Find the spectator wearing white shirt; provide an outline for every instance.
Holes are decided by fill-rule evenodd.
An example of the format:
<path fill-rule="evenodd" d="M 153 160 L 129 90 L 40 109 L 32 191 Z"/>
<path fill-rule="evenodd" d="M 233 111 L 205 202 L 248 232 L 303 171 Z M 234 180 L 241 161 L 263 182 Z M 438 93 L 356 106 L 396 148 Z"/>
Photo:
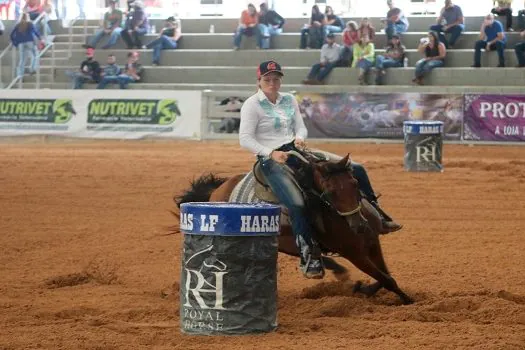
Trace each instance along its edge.
<path fill-rule="evenodd" d="M 321 51 L 320 62 L 313 65 L 307 79 L 303 81 L 303 84 L 311 84 L 315 85 L 322 84 L 324 80 L 330 73 L 334 67 L 337 67 L 341 57 L 342 48 L 340 44 L 335 43 L 335 37 L 333 33 L 329 33 L 326 37 L 326 43 L 322 47 Z"/>

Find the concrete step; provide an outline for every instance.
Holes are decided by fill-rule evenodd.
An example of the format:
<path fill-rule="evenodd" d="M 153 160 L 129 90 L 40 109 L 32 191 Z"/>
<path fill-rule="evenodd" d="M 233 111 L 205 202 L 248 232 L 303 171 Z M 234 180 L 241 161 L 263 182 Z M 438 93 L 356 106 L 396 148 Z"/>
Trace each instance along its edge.
<path fill-rule="evenodd" d="M 188 84 L 222 84 L 226 82 L 230 84 L 251 84 L 255 87 L 255 71 L 253 67 L 146 67 L 144 82 L 162 84 L 178 82 Z M 513 68 L 439 68 L 432 72 L 427 82 L 431 85 L 454 86 L 495 86 L 499 85 L 512 86 L 522 86 L 525 78 L 525 69 Z M 336 68 L 332 73 L 327 81 L 328 84 L 343 85 L 356 85 L 358 70 L 349 68 Z M 390 85 L 409 85 L 414 75 L 414 68 L 397 68 L 387 70 L 386 83 Z M 306 77 L 309 71 L 309 67 L 286 67 L 284 82 L 288 84 L 300 84 Z M 78 67 L 58 67 L 56 71 L 55 82 L 68 82 L 69 78 L 65 75 L 66 70 L 74 70 Z M 42 68 L 42 73 L 45 77 L 47 68 Z M 373 80 L 374 73 L 369 74 Z"/>
<path fill-rule="evenodd" d="M 271 59 L 277 61 L 285 68 L 289 66 L 308 67 L 318 62 L 320 58 L 319 50 L 301 50 L 297 49 L 275 50 L 242 50 L 238 51 L 228 50 L 192 50 L 179 49 L 175 50 L 163 50 L 161 57 L 161 66 L 237 66 L 254 67 L 260 62 Z M 458 50 L 454 49 L 448 51 L 446 63 L 448 67 L 470 67 L 473 62 L 473 50 Z M 104 64 L 109 53 L 115 54 L 118 63 L 123 64 L 126 60 L 128 50 L 96 50 L 95 57 L 100 63 Z M 496 52 L 482 54 L 482 66 L 497 66 L 498 61 Z M 505 53 L 507 67 L 514 67 L 517 63 L 514 51 L 509 49 Z M 409 65 L 414 66 L 417 61 L 423 57 L 415 50 L 408 50 Z M 81 62 L 85 56 L 85 50 L 74 50 L 70 63 Z M 140 50 L 143 64 L 152 64 L 152 50 Z M 68 51 L 56 51 L 55 56 L 66 55 Z M 384 50 L 376 50 L 377 55 L 384 54 Z M 46 57 L 46 62 L 51 60 Z"/>
<path fill-rule="evenodd" d="M 186 34 L 180 39 L 179 46 L 180 49 L 203 49 L 212 50 L 233 48 L 233 34 Z M 286 33 L 272 38 L 271 45 L 273 49 L 297 49 L 300 45 L 300 33 Z M 460 38 L 456 44 L 455 49 L 473 49 L 476 41 L 479 40 L 479 32 L 466 32 Z M 409 49 L 416 49 L 421 38 L 427 36 L 426 32 L 415 32 L 413 33 L 406 33 L 403 37 L 403 44 Z M 254 37 L 244 37 L 241 43 L 241 49 L 255 49 L 256 45 L 256 41 Z M 513 48 L 516 43 L 523 40 L 518 33 L 507 33 L 508 41 L 507 48 Z M 385 33 L 378 33 L 374 42 L 377 48 L 385 47 L 387 42 Z M 143 44 L 147 44 L 157 38 L 157 35 L 148 34 L 142 38 Z M 64 43 L 69 41 L 69 36 L 65 35 L 57 35 L 55 39 L 57 43 Z M 120 38 L 115 47 L 117 49 L 123 49 L 126 47 Z M 82 35 L 73 35 L 73 41 L 78 42 L 82 41 Z M 336 41 L 341 43 L 341 35 L 337 35 Z M 100 47 L 106 43 L 107 37 L 99 45 Z"/>
<path fill-rule="evenodd" d="M 199 19 L 182 19 L 182 25 L 183 33 L 208 33 L 212 23 L 216 33 L 232 33 L 237 27 L 238 23 L 238 19 L 234 18 L 201 18 Z M 410 23 L 409 30 L 419 32 L 428 30 L 430 26 L 436 24 L 436 16 L 413 16 L 408 18 Z M 297 32 L 302 28 L 304 24 L 309 22 L 309 18 L 287 18 L 283 28 L 284 32 Z M 479 31 L 483 18 L 481 17 L 465 17 L 466 31 Z M 68 28 L 63 28 L 60 21 L 50 21 L 52 30 L 57 34 L 68 33 Z M 383 28 L 379 17 L 369 18 L 377 31 Z M 164 20 L 149 20 L 159 31 L 164 24 Z M 97 28 L 100 24 L 100 20 L 88 20 L 87 24 L 91 28 Z M 359 23 L 362 18 L 342 18 L 345 22 L 353 20 Z M 79 21 L 74 25 L 79 26 L 83 26 L 83 21 Z M 505 26 L 505 18 L 498 18 Z M 514 23 L 517 23 L 517 18 L 514 18 Z M 385 16 L 387 11 L 385 7 Z M 10 26 L 11 22 L 6 24 Z"/>

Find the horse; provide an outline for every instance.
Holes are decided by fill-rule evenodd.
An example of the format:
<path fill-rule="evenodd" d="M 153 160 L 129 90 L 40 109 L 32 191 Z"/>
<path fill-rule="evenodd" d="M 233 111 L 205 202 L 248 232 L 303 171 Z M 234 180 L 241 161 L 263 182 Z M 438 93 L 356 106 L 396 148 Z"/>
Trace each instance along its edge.
<path fill-rule="evenodd" d="M 328 255 L 333 254 L 345 258 L 362 271 L 377 281 L 369 285 L 358 282 L 353 286 L 353 292 L 363 294 L 369 297 L 373 296 L 382 288 L 397 294 L 403 304 L 413 304 L 413 299 L 401 290 L 387 268 L 380 245 L 379 234 L 381 227 L 381 219 L 378 213 L 360 193 L 357 182 L 352 173 L 349 154 L 337 161 L 327 158 L 323 159 L 301 152 L 289 151 L 289 158 L 295 157 L 299 166 L 297 173 L 301 173 L 306 180 L 302 180 L 308 211 L 311 215 L 316 239 L 325 254 L 322 258 L 325 267 L 337 274 L 346 272 L 346 268 L 338 264 Z M 249 174 L 240 174 L 227 178 L 222 178 L 210 173 L 193 181 L 190 188 L 173 199 L 178 206 L 187 202 L 229 202 L 232 193 Z M 293 256 L 300 256 L 289 222 L 282 223 L 278 246 L 280 252 Z"/>

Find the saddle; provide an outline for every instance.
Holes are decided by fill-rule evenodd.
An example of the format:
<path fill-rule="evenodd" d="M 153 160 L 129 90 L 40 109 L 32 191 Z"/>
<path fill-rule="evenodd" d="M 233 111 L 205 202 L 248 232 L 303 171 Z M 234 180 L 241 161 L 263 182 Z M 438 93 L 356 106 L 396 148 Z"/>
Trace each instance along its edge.
<path fill-rule="evenodd" d="M 256 181 L 254 188 L 254 190 L 256 197 L 263 201 L 275 204 L 279 204 L 279 200 L 274 194 L 266 180 L 261 168 L 261 159 L 258 159 L 255 163 L 252 170 Z M 324 153 L 320 152 L 315 152 L 309 151 L 308 154 L 310 156 L 314 159 L 318 161 L 329 161 L 330 159 L 328 155 Z M 293 182 L 302 190 L 302 186 L 300 185 L 300 181 L 297 179 L 296 174 L 292 168 L 288 167 L 286 168 L 289 170 L 288 175 Z"/>

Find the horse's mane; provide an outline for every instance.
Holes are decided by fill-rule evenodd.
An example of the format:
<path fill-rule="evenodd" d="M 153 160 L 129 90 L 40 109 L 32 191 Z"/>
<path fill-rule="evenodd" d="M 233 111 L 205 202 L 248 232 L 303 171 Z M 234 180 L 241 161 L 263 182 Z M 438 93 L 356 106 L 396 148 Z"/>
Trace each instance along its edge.
<path fill-rule="evenodd" d="M 228 178 L 223 178 L 211 173 L 208 174 L 205 174 L 196 179 L 193 179 L 190 184 L 190 188 L 184 192 L 180 195 L 174 197 L 173 199 L 179 209 L 182 203 L 193 202 L 208 202 L 212 192 L 225 182 Z"/>

